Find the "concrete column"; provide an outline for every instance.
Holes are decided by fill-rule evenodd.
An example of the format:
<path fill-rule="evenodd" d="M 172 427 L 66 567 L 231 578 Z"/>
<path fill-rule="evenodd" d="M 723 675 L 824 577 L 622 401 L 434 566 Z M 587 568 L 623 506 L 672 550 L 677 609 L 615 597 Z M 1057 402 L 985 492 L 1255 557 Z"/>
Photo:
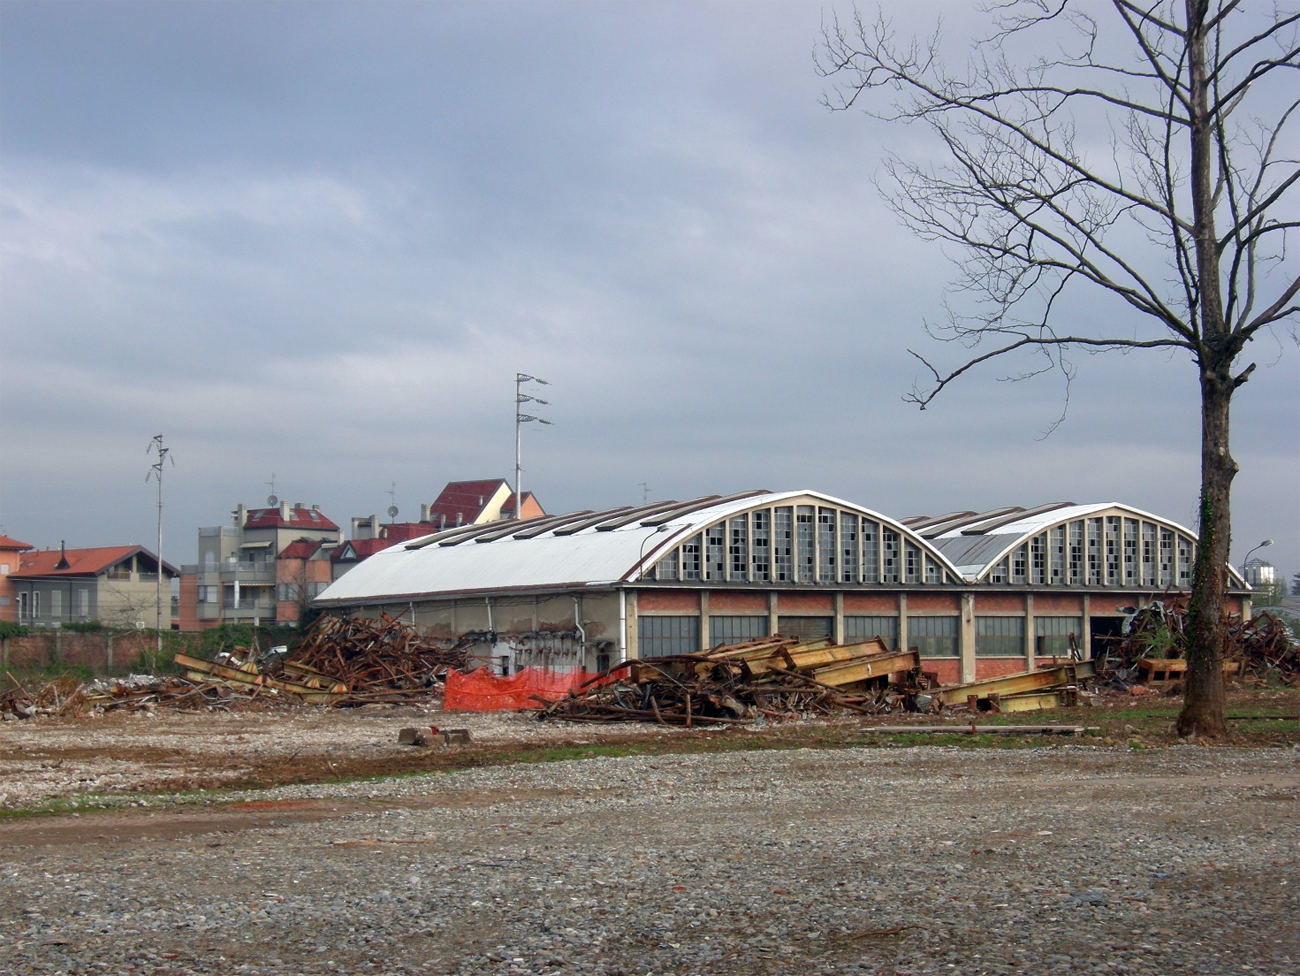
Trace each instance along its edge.
<path fill-rule="evenodd" d="M 777 634 L 779 621 L 777 593 L 771 590 L 768 594 L 768 636 Z"/>
<path fill-rule="evenodd" d="M 1031 670 L 1035 667 L 1036 647 L 1034 605 L 1034 597 L 1031 591 L 1025 595 L 1024 646 L 1026 661 L 1025 670 Z"/>
<path fill-rule="evenodd" d="M 898 595 L 898 649 L 905 652 L 909 650 L 908 641 L 907 618 L 907 597 L 905 592 Z"/>
<path fill-rule="evenodd" d="M 836 591 L 834 594 L 834 612 L 833 639 L 836 644 L 844 644 L 843 605 L 843 591 Z"/>
<path fill-rule="evenodd" d="M 709 648 L 709 595 L 707 590 L 701 590 L 699 596 L 699 650 L 704 651 Z"/>
<path fill-rule="evenodd" d="M 974 617 L 974 593 L 964 593 L 961 595 L 959 625 L 959 646 L 961 679 L 963 683 L 976 680 L 975 630 Z"/>
<path fill-rule="evenodd" d="M 639 658 L 639 646 L 638 639 L 639 635 L 638 614 L 638 593 L 635 589 L 626 591 L 625 654 L 627 660 Z"/>
<path fill-rule="evenodd" d="M 1082 601 L 1081 633 L 1078 637 L 1081 651 L 1085 660 L 1091 660 L 1091 644 L 1090 621 L 1091 598 L 1089 594 L 1083 594 Z"/>

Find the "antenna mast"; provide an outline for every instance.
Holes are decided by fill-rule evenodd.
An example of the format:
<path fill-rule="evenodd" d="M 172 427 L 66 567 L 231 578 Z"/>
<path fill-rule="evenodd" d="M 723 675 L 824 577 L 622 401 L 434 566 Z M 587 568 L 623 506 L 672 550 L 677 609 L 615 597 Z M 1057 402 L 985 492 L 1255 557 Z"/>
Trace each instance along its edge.
<path fill-rule="evenodd" d="M 164 576 L 162 550 L 163 542 L 163 471 L 166 463 L 170 460 L 174 467 L 174 459 L 170 459 L 170 448 L 164 447 L 164 434 L 158 434 L 153 437 L 146 449 L 146 454 L 157 454 L 157 459 L 146 476 L 146 482 L 152 477 L 156 478 L 158 492 L 157 513 L 156 622 L 156 652 L 155 667 L 161 658 L 162 650 L 162 620 L 163 610 L 162 581 Z M 168 614 L 170 626 L 170 585 L 168 591 Z"/>

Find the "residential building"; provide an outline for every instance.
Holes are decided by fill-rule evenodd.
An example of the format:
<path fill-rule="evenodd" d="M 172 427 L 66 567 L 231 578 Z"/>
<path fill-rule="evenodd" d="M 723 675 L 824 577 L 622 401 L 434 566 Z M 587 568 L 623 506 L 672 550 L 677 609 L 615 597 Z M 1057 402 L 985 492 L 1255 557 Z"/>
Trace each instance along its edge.
<path fill-rule="evenodd" d="M 471 641 L 478 661 L 507 669 L 529 666 L 596 669 L 629 658 L 682 653 L 776 634 L 847 642 L 879 637 L 892 647 L 917 648 L 927 669 L 948 683 L 1019 672 L 1055 658 L 1097 655 L 1133 609 L 1190 589 L 1197 540 L 1191 530 L 1120 503 L 1060 503 L 896 520 L 851 502 L 808 490 L 758 491 L 504 523 L 466 525 L 385 548 L 332 584 L 316 602 L 321 608 L 357 614 L 404 614 L 426 634 Z M 1230 567 L 1229 612 L 1250 613 L 1250 588 Z"/>
<path fill-rule="evenodd" d="M 228 623 L 297 625 L 301 610 L 330 582 L 330 554 L 341 541 L 341 530 L 314 505 L 283 502 L 271 507 L 250 509 L 241 503 L 232 514 L 232 525 L 199 528 L 197 564 L 185 567 L 180 590 L 179 618 L 181 630 L 205 629 Z"/>
<path fill-rule="evenodd" d="M 515 518 L 513 488 L 502 478 L 475 481 L 449 482 L 426 511 L 422 508 L 420 521 L 433 524 L 438 530 L 463 525 L 479 524 Z M 522 520 L 540 517 L 546 514 L 530 492 L 524 492 L 521 501 Z"/>
<path fill-rule="evenodd" d="M 13 587 L 10 581 L 10 575 L 18 571 L 21 552 L 33 549 L 31 545 L 0 534 L 0 621 L 16 622 L 17 610 Z"/>
<path fill-rule="evenodd" d="M 23 551 L 17 569 L 7 576 L 14 596 L 17 623 L 30 626 L 57 627 L 67 623 L 97 621 L 112 626 L 153 627 L 157 626 L 160 562 L 154 554 L 138 545 L 97 548 Z M 171 581 L 180 574 L 165 561 L 161 563 L 163 614 L 166 628 L 171 624 Z"/>
<path fill-rule="evenodd" d="M 503 478 L 474 481 L 448 482 L 432 504 L 420 506 L 420 521 L 382 523 L 377 515 L 352 518 L 350 539 L 339 546 L 331 555 L 332 579 L 337 579 L 370 556 L 390 546 L 452 527 L 483 524 L 513 519 L 515 500 L 513 490 Z M 546 513 L 531 492 L 523 492 L 520 506 L 525 519 L 544 517 Z"/>

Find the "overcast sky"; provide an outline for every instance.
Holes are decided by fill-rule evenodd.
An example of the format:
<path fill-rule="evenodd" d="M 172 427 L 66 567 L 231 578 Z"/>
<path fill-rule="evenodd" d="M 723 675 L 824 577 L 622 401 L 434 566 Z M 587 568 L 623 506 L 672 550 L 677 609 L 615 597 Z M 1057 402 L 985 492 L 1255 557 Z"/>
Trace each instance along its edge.
<path fill-rule="evenodd" d="M 552 513 L 754 488 L 823 490 L 895 517 L 1051 501 L 1121 501 L 1194 527 L 1199 464 L 1196 372 L 1184 354 L 1081 357 L 1066 423 L 1042 439 L 1062 405 L 1058 378 L 1006 384 L 997 366 L 970 375 L 923 412 L 901 401 L 917 373 L 909 346 L 955 363 L 961 350 L 936 346 L 923 336 L 954 273 L 940 248 L 913 239 L 882 204 L 873 182 L 885 147 L 906 152 L 912 134 L 824 108 L 813 58 L 824 10 L 819 4 L 64 3 L 5 0 L 0 22 L 0 532 L 42 547 L 155 543 L 156 489 L 145 481 L 150 437 L 163 432 L 176 464 L 165 471 L 165 556 L 175 564 L 195 562 L 197 527 L 226 523 L 235 504 L 263 505 L 271 485 L 283 500 L 317 503 L 336 522 L 387 510 L 392 483 L 404 521 L 448 481 L 513 476 L 515 371 L 545 377 L 548 427 L 524 427 L 524 483 Z M 1285 329 L 1253 345 L 1260 368 L 1234 400 L 1234 561 L 1266 536 L 1277 542 L 1264 554 L 1288 574 L 1300 570 L 1300 355 Z M 889 8 L 901 29 L 925 31 L 940 11 L 957 38 L 978 29 L 967 5 L 901 4 Z M 1126 316 L 1102 302 L 1074 314 Z"/>

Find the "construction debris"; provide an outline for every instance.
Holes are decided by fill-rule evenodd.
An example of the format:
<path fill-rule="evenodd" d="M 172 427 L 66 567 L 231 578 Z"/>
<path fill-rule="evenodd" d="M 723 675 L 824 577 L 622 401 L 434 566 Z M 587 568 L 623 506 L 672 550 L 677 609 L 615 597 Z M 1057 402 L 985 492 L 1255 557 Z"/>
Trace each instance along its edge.
<path fill-rule="evenodd" d="M 1186 668 L 1188 600 L 1183 596 L 1177 596 L 1139 608 L 1131 608 L 1120 637 L 1105 638 L 1107 646 L 1097 663 L 1098 678 L 1107 686 L 1125 689 L 1133 685 L 1173 686 L 1182 681 Z M 1260 681 L 1274 679 L 1291 686 L 1300 685 L 1300 645 L 1283 622 L 1267 611 L 1247 621 L 1231 615 L 1227 621 L 1228 638 L 1223 657 L 1224 674 L 1253 678 Z"/>
<path fill-rule="evenodd" d="M 938 689 L 936 695 L 941 705 L 949 707 L 965 706 L 970 712 L 1007 712 L 1030 711 L 1079 705 L 1083 682 L 1094 675 L 1092 662 L 1078 661 Z"/>
<path fill-rule="evenodd" d="M 177 654 L 175 660 L 194 681 L 220 681 L 243 689 L 293 697 L 307 703 L 346 706 L 374 703 L 431 703 L 441 698 L 441 676 L 450 667 L 464 667 L 468 660 L 466 643 L 426 639 L 413 627 L 382 614 L 379 622 L 361 618 L 320 617 L 297 650 L 285 653 L 259 653 L 256 649 L 238 648 L 218 655 L 212 662 Z"/>
<path fill-rule="evenodd" d="M 416 727 L 404 728 L 399 731 L 398 745 L 427 746 L 436 744 L 448 747 L 455 745 L 469 745 L 471 741 L 470 729 L 462 728 L 440 730 L 436 724 L 425 727 Z"/>
<path fill-rule="evenodd" d="M 150 712 L 158 708 L 189 710 L 224 710 L 247 705 L 258 700 L 258 689 L 235 691 L 226 683 L 215 681 L 193 681 L 177 676 L 132 675 L 127 677 L 82 682 L 73 678 L 62 678 L 46 682 L 31 690 L 21 684 L 13 675 L 6 672 L 7 687 L 0 695 L 0 719 L 6 720 L 82 714 L 88 711 L 104 712 L 117 710 Z"/>
<path fill-rule="evenodd" d="M 378 621 L 362 618 L 320 617 L 297 649 L 284 659 L 281 670 L 288 676 L 319 675 L 334 679 L 347 687 L 347 703 L 427 701 L 431 696 L 440 697 L 442 675 L 450 668 L 466 670 L 470 640 L 438 640 L 422 636 L 415 627 L 381 613 Z"/>
<path fill-rule="evenodd" d="M 823 715 L 842 710 L 871 714 L 902 708 L 918 710 L 922 691 L 935 681 L 921 672 L 917 652 L 895 652 L 879 640 L 838 646 L 827 640 L 804 642 L 779 636 L 690 654 L 635 660 L 602 672 L 554 703 L 544 703 L 537 717 L 593 722 L 646 721 L 683 726 L 733 724 L 761 718 L 778 719 Z"/>

